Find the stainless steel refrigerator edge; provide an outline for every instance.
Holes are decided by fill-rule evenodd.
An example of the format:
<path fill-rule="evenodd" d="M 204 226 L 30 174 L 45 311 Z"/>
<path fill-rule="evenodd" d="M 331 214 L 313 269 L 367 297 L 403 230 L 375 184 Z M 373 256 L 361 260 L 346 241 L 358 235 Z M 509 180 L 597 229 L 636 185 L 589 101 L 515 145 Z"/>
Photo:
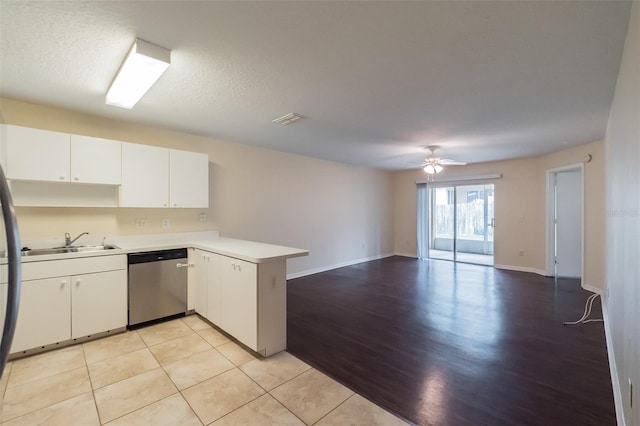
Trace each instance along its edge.
<path fill-rule="evenodd" d="M 187 308 L 187 249 L 182 249 L 128 254 L 129 302 L 129 322 L 130 326 L 186 312 Z"/>

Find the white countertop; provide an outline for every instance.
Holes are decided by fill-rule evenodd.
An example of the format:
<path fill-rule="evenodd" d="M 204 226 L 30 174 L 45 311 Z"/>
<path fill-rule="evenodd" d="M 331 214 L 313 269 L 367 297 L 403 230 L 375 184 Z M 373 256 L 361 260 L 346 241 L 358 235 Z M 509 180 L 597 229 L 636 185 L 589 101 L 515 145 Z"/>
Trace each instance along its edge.
<path fill-rule="evenodd" d="M 28 262 L 111 255 L 150 251 L 180 248 L 195 248 L 247 261 L 253 263 L 262 263 L 309 255 L 308 250 L 243 240 L 220 237 L 218 231 L 208 231 L 206 232 L 193 232 L 174 234 L 135 235 L 127 236 L 115 236 L 104 238 L 105 244 L 114 245 L 117 249 L 100 251 L 28 256 L 22 256 L 22 262 Z M 0 259 L 0 263 L 6 263 L 7 257 Z"/>

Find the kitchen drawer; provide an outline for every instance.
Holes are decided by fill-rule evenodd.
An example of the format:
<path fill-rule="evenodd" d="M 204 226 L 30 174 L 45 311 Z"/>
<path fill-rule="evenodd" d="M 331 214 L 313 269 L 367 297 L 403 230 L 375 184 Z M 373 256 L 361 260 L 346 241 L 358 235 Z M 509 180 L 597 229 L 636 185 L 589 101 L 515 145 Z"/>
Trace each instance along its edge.
<path fill-rule="evenodd" d="M 127 269 L 127 258 L 125 254 L 120 255 L 110 255 L 70 259 L 55 260 L 28 262 L 23 262 L 22 267 L 22 280 L 25 281 L 45 278 L 65 276 L 86 274 L 106 271 Z"/>

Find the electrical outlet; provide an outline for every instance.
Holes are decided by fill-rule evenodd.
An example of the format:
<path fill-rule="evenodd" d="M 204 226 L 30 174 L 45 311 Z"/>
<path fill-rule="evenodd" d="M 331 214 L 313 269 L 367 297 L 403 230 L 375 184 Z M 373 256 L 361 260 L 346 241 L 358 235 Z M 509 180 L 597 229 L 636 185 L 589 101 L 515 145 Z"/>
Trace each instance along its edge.
<path fill-rule="evenodd" d="M 167 229 L 170 228 L 170 219 L 168 218 L 163 218 L 161 224 L 162 222 L 162 227 L 163 229 Z"/>
<path fill-rule="evenodd" d="M 525 253 L 523 249 L 519 250 L 519 256 L 524 256 Z"/>
<path fill-rule="evenodd" d="M 135 225 L 137 229 L 141 229 L 145 227 L 146 225 L 146 219 L 135 219 Z"/>
<path fill-rule="evenodd" d="M 204 213 L 200 213 L 200 214 L 199 218 L 200 222 L 205 222 L 206 220 L 206 214 Z"/>

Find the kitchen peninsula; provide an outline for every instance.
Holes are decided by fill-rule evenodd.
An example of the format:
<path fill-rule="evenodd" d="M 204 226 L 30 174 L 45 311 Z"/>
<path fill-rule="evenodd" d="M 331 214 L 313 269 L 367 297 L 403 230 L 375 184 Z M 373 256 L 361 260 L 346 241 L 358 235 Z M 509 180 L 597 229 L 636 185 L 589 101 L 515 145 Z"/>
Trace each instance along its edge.
<path fill-rule="evenodd" d="M 127 284 L 126 254 L 178 248 L 188 248 L 187 313 L 195 312 L 252 350 L 266 357 L 286 349 L 286 259 L 308 255 L 308 250 L 220 237 L 218 231 L 165 234 L 105 237 L 104 242 L 117 248 L 108 250 L 23 257 L 23 295 L 15 340 L 11 351 L 14 357 L 49 349 L 126 329 Z M 90 279 L 101 274 L 108 278 L 97 283 L 93 290 L 87 289 L 83 293 L 88 294 L 84 304 L 74 294 L 82 285 L 91 285 Z M 2 298 L 6 293 L 6 265 L 2 264 L 2 281 Z M 83 321 L 73 321 L 74 312 L 84 312 Z M 95 290 L 100 296 L 94 298 L 90 293 Z M 61 305 L 51 302 L 60 299 Z M 79 333 L 75 330 L 80 327 L 84 330 Z M 86 324 L 96 324 L 93 329 Z"/>

